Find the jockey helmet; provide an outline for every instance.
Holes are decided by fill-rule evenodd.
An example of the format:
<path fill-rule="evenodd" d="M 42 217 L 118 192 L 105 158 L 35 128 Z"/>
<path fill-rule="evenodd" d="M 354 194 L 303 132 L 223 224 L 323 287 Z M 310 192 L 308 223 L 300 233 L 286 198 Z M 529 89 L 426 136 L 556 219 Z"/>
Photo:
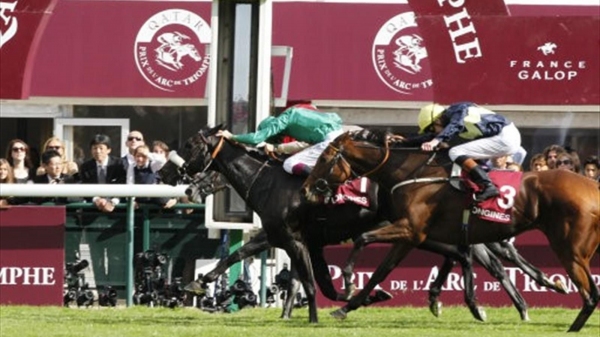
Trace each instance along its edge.
<path fill-rule="evenodd" d="M 419 133 L 421 134 L 425 132 L 426 130 L 435 120 L 441 116 L 445 109 L 443 106 L 433 103 L 435 104 L 430 104 L 425 106 L 420 110 L 418 118 Z"/>

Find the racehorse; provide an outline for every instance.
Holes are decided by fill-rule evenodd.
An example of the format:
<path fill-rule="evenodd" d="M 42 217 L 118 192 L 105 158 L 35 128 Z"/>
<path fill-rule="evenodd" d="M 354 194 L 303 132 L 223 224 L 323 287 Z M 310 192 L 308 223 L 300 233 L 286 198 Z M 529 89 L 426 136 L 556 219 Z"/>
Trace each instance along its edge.
<path fill-rule="evenodd" d="M 221 172 L 252 209 L 262 218 L 263 230 L 239 250 L 220 262 L 214 270 L 204 276 L 203 282 L 212 282 L 232 264 L 272 246 L 283 248 L 290 257 L 293 269 L 298 270 L 300 278 L 307 294 L 311 322 L 316 322 L 316 309 L 313 317 L 310 301 L 314 301 L 314 286 L 307 289 L 306 283 L 312 284 L 312 270 L 309 263 L 312 259 L 312 266 L 316 273 L 318 283 L 324 295 L 333 300 L 343 300 L 347 296 L 338 294 L 333 287 L 322 250 L 326 244 L 335 244 L 358 235 L 377 226 L 381 219 L 385 218 L 389 209 L 385 204 L 385 198 L 381 197 L 379 212 L 375 212 L 350 204 L 335 207 L 307 205 L 301 201 L 300 188 L 303 178 L 287 174 L 282 170 L 281 165 L 273 164 L 268 158 L 240 145 L 215 136 L 220 127 L 209 129 L 204 129 L 188 140 L 179 153 L 186 162 L 179 170 L 174 163 L 167 163 L 159 173 L 165 183 L 175 184 L 182 174 L 193 175 L 210 169 Z M 470 262 L 456 246 L 451 246 L 430 241 L 426 241 L 418 247 L 450 256 L 460 261 L 463 267 L 466 281 L 465 299 L 476 318 L 483 320 L 483 311 L 477 306 L 472 289 L 472 274 Z M 526 319 L 526 306 L 513 285 L 514 293 L 511 297 L 518 307 L 523 319 Z M 438 309 L 437 298 L 439 291 L 431 296 L 432 308 Z M 499 275 L 504 272 L 500 264 L 489 264 L 495 268 L 500 265 L 499 270 L 490 271 L 494 275 Z M 368 303 L 383 299 L 376 295 L 364 302 Z M 441 287 L 446 276 L 440 275 L 445 278 L 435 285 Z M 306 251 L 311 255 L 309 260 Z"/>
<path fill-rule="evenodd" d="M 540 285 L 564 294 L 568 292 L 565 286 L 559 280 L 554 283 L 542 272 L 522 257 L 513 245 L 507 241 L 472 245 L 472 257 L 499 281 L 511 299 L 520 314 L 522 320 L 528 320 L 527 306 L 524 300 L 514 285 L 507 276 L 499 257 L 516 265 Z M 265 233 L 262 229 L 256 236 L 226 259 L 221 261 L 215 268 L 204 276 L 200 283 L 192 282 L 190 291 L 197 294 L 205 292 L 202 285 L 213 282 L 232 265 L 256 253 L 250 254 L 249 251 L 255 251 L 265 246 L 269 247 Z M 192 202 L 203 203 L 207 196 L 230 187 L 227 180 L 217 171 L 208 171 L 195 175 L 186 192 Z M 439 271 L 438 275 L 429 288 L 429 306 L 431 311 L 437 318 L 440 314 L 441 304 L 438 300 L 442 287 L 454 265 L 455 260 L 446 254 L 444 262 Z M 355 287 L 351 281 L 352 271 L 347 267 L 343 271 L 345 288 L 348 290 L 346 296 L 351 295 Z M 293 305 L 293 296 L 288 296 L 283 307 L 282 318 L 289 318 Z M 298 291 L 299 283 L 296 275 L 292 272 L 292 289 L 287 292 L 293 295 Z M 321 284 L 325 282 L 332 283 L 330 278 L 324 279 L 320 278 L 321 273 L 316 273 L 317 284 Z M 369 298 L 369 302 L 374 303 L 382 298 Z M 485 315 L 483 311 L 479 311 L 481 318 Z M 339 300 L 339 298 L 329 298 L 333 300 Z M 322 261 L 322 255 L 317 258 Z M 469 299 L 464 300 L 469 303 Z"/>
<path fill-rule="evenodd" d="M 512 219 L 510 224 L 483 221 L 475 216 L 468 226 L 462 224 L 465 194 L 448 184 L 450 167 L 441 163 L 449 161 L 437 152 L 423 152 L 418 148 L 393 147 L 391 134 L 366 130 L 356 133 L 344 133 L 334 140 L 321 155 L 315 167 L 303 186 L 303 192 L 309 201 L 318 202 L 323 194 L 329 194 L 334 186 L 357 176 L 366 176 L 388 188 L 393 200 L 395 214 L 390 218 L 391 224 L 363 234 L 356 240 L 354 249 L 359 250 L 365 245 L 374 242 L 388 242 L 393 244 L 387 256 L 374 273 L 365 288 L 351 299 L 345 306 L 332 313 L 335 318 L 345 318 L 348 312 L 357 309 L 366 295 L 416 246 L 428 239 L 454 244 L 465 243 L 478 243 L 502 240 L 536 228 L 543 232 L 564 268 L 577 287 L 583 301 L 582 309 L 568 331 L 579 331 L 593 312 L 600 299 L 599 291 L 592 278 L 589 263 L 600 244 L 600 184 L 575 173 L 558 170 L 524 173 L 519 191 L 503 195 L 504 201 L 513 204 Z"/>

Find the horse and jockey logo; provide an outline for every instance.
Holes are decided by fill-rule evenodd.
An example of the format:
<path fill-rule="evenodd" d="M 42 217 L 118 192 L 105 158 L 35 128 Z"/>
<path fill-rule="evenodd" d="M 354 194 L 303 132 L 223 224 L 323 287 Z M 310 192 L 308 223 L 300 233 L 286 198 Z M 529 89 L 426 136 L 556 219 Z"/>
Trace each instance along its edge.
<path fill-rule="evenodd" d="M 537 50 L 541 51 L 544 54 L 542 55 L 547 55 L 554 54 L 557 47 L 557 46 L 555 43 L 551 42 L 546 42 L 545 44 L 538 47 Z"/>
<path fill-rule="evenodd" d="M 190 11 L 179 9 L 169 9 L 156 14 L 147 20 L 139 31 L 136 39 L 135 50 L 136 63 L 139 71 L 146 81 L 160 90 L 173 92 L 180 88 L 194 84 L 207 72 L 210 58 L 208 54 L 203 55 L 200 51 L 205 50 L 210 41 L 211 35 L 210 27 L 201 17 Z"/>
<path fill-rule="evenodd" d="M 380 79 L 391 89 L 402 94 L 413 94 L 418 91 L 426 90 L 432 86 L 432 82 L 429 69 L 422 64 L 428 55 L 422 38 L 418 33 L 414 12 L 406 12 L 393 17 L 381 26 L 374 40 L 372 54 L 373 65 Z"/>
<path fill-rule="evenodd" d="M 157 39 L 161 44 L 158 48 L 155 49 L 156 53 L 156 59 L 157 63 L 165 68 L 173 71 L 177 71 L 183 68 L 184 64 L 180 61 L 186 56 L 191 57 L 194 61 L 198 62 L 202 60 L 202 58 L 193 43 L 187 43 L 183 44 L 184 40 L 190 40 L 189 37 L 176 31 L 174 32 L 169 32 L 161 34 Z"/>

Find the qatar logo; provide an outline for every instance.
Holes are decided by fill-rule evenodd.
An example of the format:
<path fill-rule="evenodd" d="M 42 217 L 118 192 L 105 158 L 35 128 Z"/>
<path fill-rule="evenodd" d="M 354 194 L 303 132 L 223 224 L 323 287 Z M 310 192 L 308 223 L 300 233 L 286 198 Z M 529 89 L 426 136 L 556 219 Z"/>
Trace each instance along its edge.
<path fill-rule="evenodd" d="M 6 43 L 14 37 L 17 31 L 18 27 L 18 22 L 16 17 L 14 14 L 18 1 L 8 2 L 0 1 L 0 48 Z"/>
<path fill-rule="evenodd" d="M 372 54 L 373 64 L 379 78 L 391 89 L 402 94 L 414 94 L 415 92 L 430 88 L 432 85 L 432 81 L 427 71 L 424 71 L 423 64 L 427 57 L 427 51 L 424 45 L 422 37 L 418 33 L 414 12 L 406 12 L 393 17 L 380 28 L 374 40 Z"/>
<path fill-rule="evenodd" d="M 180 9 L 170 9 L 158 13 L 149 18 L 140 29 L 136 38 L 134 51 L 137 68 L 146 81 L 155 87 L 163 91 L 174 92 L 178 89 L 189 86 L 199 80 L 208 70 L 210 58 L 207 52 L 207 47 L 210 43 L 211 31 L 209 26 L 204 19 L 192 12 Z"/>

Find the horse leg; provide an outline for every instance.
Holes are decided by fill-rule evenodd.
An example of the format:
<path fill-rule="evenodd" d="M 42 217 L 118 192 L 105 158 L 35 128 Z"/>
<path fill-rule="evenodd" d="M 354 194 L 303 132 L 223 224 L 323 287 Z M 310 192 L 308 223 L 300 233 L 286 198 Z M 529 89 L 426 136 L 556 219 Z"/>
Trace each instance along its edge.
<path fill-rule="evenodd" d="M 522 320 L 525 321 L 529 321 L 527 304 L 515 286 L 510 280 L 501 262 L 486 245 L 482 244 L 473 245 L 473 255 L 476 261 L 486 269 L 488 273 L 499 281 L 511 299 L 518 311 Z"/>
<path fill-rule="evenodd" d="M 389 274 L 397 265 L 414 247 L 404 242 L 395 242 L 383 261 L 378 267 L 373 274 L 364 289 L 361 290 L 357 295 L 353 296 L 345 306 L 331 313 L 332 316 L 337 319 L 345 319 L 348 312 L 355 310 L 360 307 L 373 289 L 389 275 Z"/>
<path fill-rule="evenodd" d="M 453 268 L 455 264 L 455 260 L 451 258 L 446 256 L 442 265 L 439 269 L 438 274 L 435 280 L 431 283 L 429 293 L 429 308 L 432 313 L 435 317 L 439 317 L 441 314 L 442 303 L 438 299 L 440 295 L 442 290 L 443 284 L 447 279 L 449 274 Z"/>
<path fill-rule="evenodd" d="M 578 332 L 585 324 L 593 312 L 600 301 L 600 294 L 598 289 L 593 280 L 589 266 L 589 262 L 598 247 L 598 242 L 592 239 L 594 235 L 598 236 L 598 234 L 585 235 L 583 232 L 578 235 L 573 235 L 568 239 L 572 242 L 561 242 L 561 239 L 555 236 L 547 235 L 551 246 L 569 276 L 578 289 L 583 301 L 583 307 L 570 327 L 568 332 Z M 572 247 L 581 247 L 573 251 Z M 592 249 L 590 245 L 596 245 Z"/>
<path fill-rule="evenodd" d="M 184 287 L 184 291 L 200 296 L 205 294 L 206 290 L 206 284 L 213 282 L 232 265 L 250 256 L 252 256 L 269 248 L 270 244 L 268 243 L 265 231 L 261 231 L 245 244 L 242 247 L 218 262 L 215 268 L 198 280 L 193 281 Z"/>
<path fill-rule="evenodd" d="M 313 270 L 311 264 L 310 255 L 307 248 L 301 242 L 294 240 L 290 240 L 285 246 L 285 250 L 291 261 L 292 266 L 296 269 L 299 278 L 305 291 L 307 298 L 309 310 L 309 323 L 318 323 L 315 288 L 314 284 L 315 280 Z"/>
<path fill-rule="evenodd" d="M 345 295 L 344 299 L 349 301 L 356 289 L 356 287 L 352 279 L 354 267 L 359 255 L 368 244 L 375 242 L 386 242 L 379 238 L 386 238 L 390 233 L 395 231 L 395 227 L 388 222 L 388 225 L 378 229 L 360 235 L 355 241 L 352 249 L 346 262 L 345 266 L 342 270 L 342 276 L 344 281 Z"/>
<path fill-rule="evenodd" d="M 338 293 L 333 285 L 333 282 L 326 262 L 323 255 L 323 246 L 317 247 L 309 247 L 309 251 L 316 282 L 320 289 L 323 295 L 327 298 L 333 301 L 342 301 L 346 300 L 346 296 L 344 294 Z"/>
<path fill-rule="evenodd" d="M 435 280 L 430 286 L 430 295 L 429 299 L 430 305 L 430 311 L 437 317 L 441 309 L 441 304 L 437 300 L 441 291 L 443 284 L 446 280 L 454 264 L 455 260 L 460 262 L 465 284 L 464 292 L 465 292 L 464 300 L 476 320 L 486 321 L 486 314 L 483 308 L 478 305 L 474 290 L 473 279 L 472 260 L 469 246 L 461 247 L 429 240 L 426 240 L 417 247 L 417 248 L 443 255 L 446 259 Z"/>
<path fill-rule="evenodd" d="M 280 318 L 285 319 L 290 319 L 293 308 L 294 300 L 296 295 L 299 291 L 301 285 L 297 271 L 293 264 L 292 264 L 290 272 L 291 279 L 286 290 L 285 297 L 283 304 L 282 313 Z"/>
<path fill-rule="evenodd" d="M 569 292 L 565 285 L 559 280 L 552 282 L 547 275 L 522 257 L 511 243 L 507 241 L 486 243 L 487 248 L 493 252 L 496 255 L 516 265 L 540 285 L 553 290 L 559 293 L 566 294 Z"/>

